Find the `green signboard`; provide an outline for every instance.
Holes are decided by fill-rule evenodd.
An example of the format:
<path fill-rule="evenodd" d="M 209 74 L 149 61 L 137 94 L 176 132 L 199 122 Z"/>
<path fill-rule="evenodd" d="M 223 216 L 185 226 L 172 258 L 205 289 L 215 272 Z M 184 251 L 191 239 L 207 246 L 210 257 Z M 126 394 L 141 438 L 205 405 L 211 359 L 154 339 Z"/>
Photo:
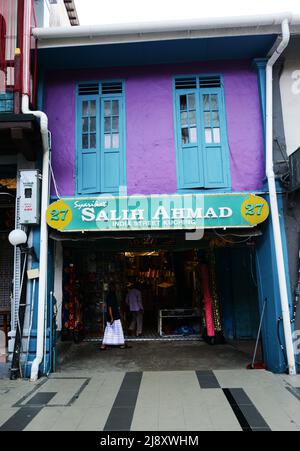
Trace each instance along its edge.
<path fill-rule="evenodd" d="M 50 227 L 64 232 L 85 231 L 118 231 L 139 230 L 143 231 L 156 230 L 189 230 L 215 228 L 231 228 L 252 227 L 266 220 L 269 214 L 269 206 L 264 198 L 252 194 L 215 194 L 162 195 L 117 197 L 69 198 L 62 198 L 49 206 L 47 212 L 47 222 Z"/>

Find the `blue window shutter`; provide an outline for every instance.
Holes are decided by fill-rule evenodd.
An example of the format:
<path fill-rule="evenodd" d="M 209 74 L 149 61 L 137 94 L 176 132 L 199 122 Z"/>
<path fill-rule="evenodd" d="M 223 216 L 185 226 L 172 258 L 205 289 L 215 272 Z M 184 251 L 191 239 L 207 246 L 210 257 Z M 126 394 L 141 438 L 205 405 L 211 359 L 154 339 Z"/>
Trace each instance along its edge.
<path fill-rule="evenodd" d="M 101 192 L 106 193 L 119 193 L 120 187 L 125 185 L 125 153 L 124 144 L 125 140 L 123 135 L 124 129 L 123 123 L 124 123 L 123 111 L 124 107 L 123 102 L 123 96 L 109 96 L 107 95 L 102 97 L 101 102 Z"/>
<path fill-rule="evenodd" d="M 176 92 L 176 125 L 177 159 L 178 174 L 179 188 L 185 189 L 204 186 L 204 180 L 202 159 L 203 159 L 200 135 L 199 110 L 199 99 L 197 94 L 197 90 L 181 90 Z"/>
<path fill-rule="evenodd" d="M 204 181 L 205 188 L 224 188 L 229 186 L 229 164 L 228 147 L 225 112 L 223 94 L 221 88 L 208 88 L 206 89 L 200 89 L 201 131 L 203 155 Z"/>
<path fill-rule="evenodd" d="M 100 140 L 99 109 L 99 97 L 89 95 L 87 96 L 78 96 L 77 101 L 77 185 L 77 190 L 79 194 L 91 194 L 100 192 Z"/>
<path fill-rule="evenodd" d="M 0 93 L 0 113 L 12 113 L 14 110 L 14 97 L 13 93 L 9 92 L 5 92 L 7 93 Z"/>
<path fill-rule="evenodd" d="M 218 75 L 187 75 L 175 77 L 175 108 L 176 148 L 178 183 L 179 189 L 204 188 L 211 189 L 226 188 L 230 187 L 230 176 L 229 153 L 222 77 Z"/>

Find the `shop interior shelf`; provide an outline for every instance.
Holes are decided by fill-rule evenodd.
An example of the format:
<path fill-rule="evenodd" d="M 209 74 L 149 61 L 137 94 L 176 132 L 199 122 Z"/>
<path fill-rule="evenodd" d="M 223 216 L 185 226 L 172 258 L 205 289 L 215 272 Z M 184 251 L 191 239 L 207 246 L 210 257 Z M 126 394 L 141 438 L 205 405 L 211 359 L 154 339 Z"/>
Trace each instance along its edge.
<path fill-rule="evenodd" d="M 198 319 L 200 324 L 201 317 L 197 310 L 193 309 L 166 309 L 164 310 L 159 310 L 158 325 L 158 332 L 160 336 L 166 336 L 163 331 L 163 321 L 166 320 L 179 320 L 188 319 L 193 320 Z M 184 334 L 180 334 L 174 333 L 173 336 L 176 335 L 182 335 Z"/>

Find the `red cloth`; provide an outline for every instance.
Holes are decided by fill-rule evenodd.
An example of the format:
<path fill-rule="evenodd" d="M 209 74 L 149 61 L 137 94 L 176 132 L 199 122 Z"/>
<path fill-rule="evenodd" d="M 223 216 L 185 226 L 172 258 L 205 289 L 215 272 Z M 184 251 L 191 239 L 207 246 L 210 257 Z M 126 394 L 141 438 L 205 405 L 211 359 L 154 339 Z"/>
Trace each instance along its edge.
<path fill-rule="evenodd" d="M 207 336 L 211 337 L 215 336 L 215 332 L 213 314 L 213 298 L 210 291 L 209 277 L 209 273 L 207 265 L 201 263 L 200 267 L 200 271 L 203 289 L 204 295 L 203 304 L 204 302 L 205 317 L 207 332 Z"/>
<path fill-rule="evenodd" d="M 0 16 L 0 70 L 5 70 L 6 68 L 6 56 L 5 52 L 6 48 L 6 25 L 4 17 L 1 14 Z"/>

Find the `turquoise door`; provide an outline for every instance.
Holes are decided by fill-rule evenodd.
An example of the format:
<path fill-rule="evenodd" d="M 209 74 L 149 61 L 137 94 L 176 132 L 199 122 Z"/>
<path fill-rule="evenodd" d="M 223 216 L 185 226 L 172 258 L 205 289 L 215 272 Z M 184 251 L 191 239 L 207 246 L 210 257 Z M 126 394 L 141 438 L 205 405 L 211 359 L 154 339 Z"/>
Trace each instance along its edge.
<path fill-rule="evenodd" d="M 225 116 L 225 112 L 221 92 L 214 89 L 201 89 L 200 94 L 201 128 L 201 132 L 203 152 L 204 184 L 205 188 L 223 188 L 229 186 L 229 170 L 226 127 Z"/>
<path fill-rule="evenodd" d="M 201 142 L 199 135 L 200 124 L 199 121 L 199 98 L 196 91 L 189 90 L 184 92 L 177 92 L 176 101 L 177 123 L 177 135 L 178 151 L 177 155 L 178 159 L 179 176 L 179 186 L 182 188 L 191 188 L 204 186 L 203 157 Z"/>
<path fill-rule="evenodd" d="M 99 113 L 99 100 L 97 96 L 89 96 L 85 98 L 81 97 L 78 100 L 78 108 L 77 112 L 78 116 L 77 125 L 77 177 L 78 193 L 83 194 L 91 194 L 100 192 L 100 162 L 101 158 L 100 151 Z"/>
<path fill-rule="evenodd" d="M 218 76 L 212 78 L 200 77 L 193 77 L 185 79 L 175 79 L 175 117 L 178 183 L 180 189 L 200 188 L 217 189 L 230 187 L 230 175 L 229 152 L 226 121 L 225 106 L 222 77 Z M 190 89 L 182 88 L 189 83 Z"/>
<path fill-rule="evenodd" d="M 257 286 L 257 282 L 255 252 L 247 247 L 234 248 L 230 247 L 216 249 L 217 271 L 217 282 L 221 305 L 223 331 L 226 339 L 247 340 L 252 340 L 256 338 L 259 324 L 259 298 Z"/>
<path fill-rule="evenodd" d="M 80 84 L 78 88 L 77 103 L 77 126 L 76 130 L 77 178 L 76 183 L 78 195 L 106 193 L 118 194 L 121 186 L 126 186 L 125 142 L 124 91 L 123 82 L 96 83 Z"/>
<path fill-rule="evenodd" d="M 237 248 L 231 250 L 232 283 L 233 307 L 234 326 L 235 332 L 234 334 L 236 339 L 256 339 L 259 323 L 258 291 L 256 285 L 256 278 L 255 259 L 248 248 Z"/>
<path fill-rule="evenodd" d="M 119 193 L 120 187 L 125 185 L 124 174 L 125 174 L 124 165 L 124 147 L 122 129 L 122 120 L 123 116 L 122 111 L 122 101 L 119 99 L 114 97 L 110 98 L 106 97 L 101 100 L 101 129 L 104 131 L 101 134 L 101 192 L 106 193 Z"/>

